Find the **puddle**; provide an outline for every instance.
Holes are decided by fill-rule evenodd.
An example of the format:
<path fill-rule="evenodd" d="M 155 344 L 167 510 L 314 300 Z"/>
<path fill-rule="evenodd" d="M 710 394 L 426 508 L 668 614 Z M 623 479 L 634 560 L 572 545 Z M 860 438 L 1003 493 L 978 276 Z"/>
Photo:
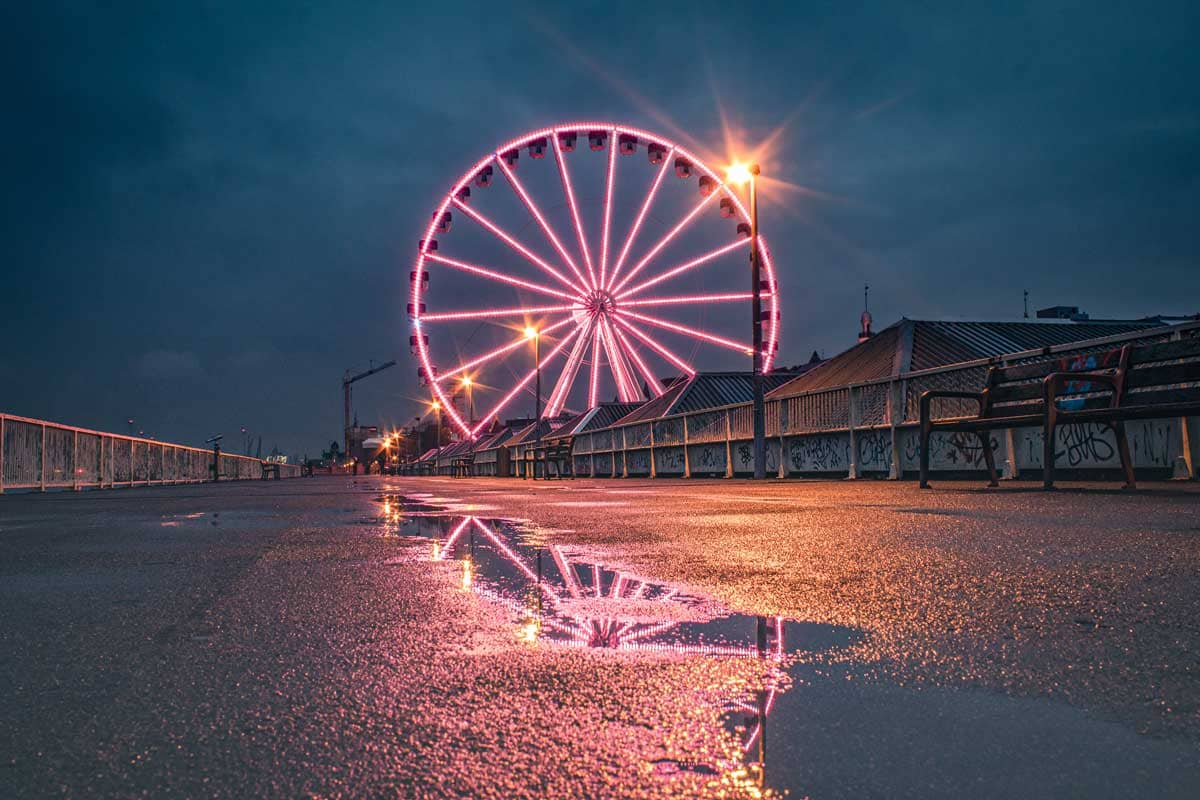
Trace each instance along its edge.
<path fill-rule="evenodd" d="M 712 735 L 732 737 L 744 758 L 727 762 L 645 757 L 652 772 L 665 778 L 685 773 L 771 787 L 764 777 L 766 724 L 778 698 L 793 684 L 791 672 L 799 655 L 850 646 L 861 634 L 851 628 L 734 612 L 692 587 L 655 578 L 606 558 L 602 550 L 556 542 L 563 532 L 551 535 L 510 521 L 431 510 L 423 499 L 387 496 L 379 498 L 385 523 L 393 534 L 427 541 L 421 560 L 457 565 L 446 573 L 457 589 L 470 591 L 507 614 L 513 625 L 513 647 L 573 648 L 622 658 L 735 660 L 754 666 L 754 687 L 722 698 L 718 705 L 724 727 Z"/>

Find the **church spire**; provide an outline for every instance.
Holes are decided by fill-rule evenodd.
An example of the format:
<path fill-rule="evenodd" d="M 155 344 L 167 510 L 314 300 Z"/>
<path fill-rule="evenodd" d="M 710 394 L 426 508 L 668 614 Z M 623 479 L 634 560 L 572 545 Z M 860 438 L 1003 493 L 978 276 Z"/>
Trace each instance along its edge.
<path fill-rule="evenodd" d="M 869 311 L 869 285 L 864 285 L 864 310 L 860 318 L 861 328 L 858 338 L 859 343 L 866 341 L 874 335 L 871 329 L 872 317 Z"/>

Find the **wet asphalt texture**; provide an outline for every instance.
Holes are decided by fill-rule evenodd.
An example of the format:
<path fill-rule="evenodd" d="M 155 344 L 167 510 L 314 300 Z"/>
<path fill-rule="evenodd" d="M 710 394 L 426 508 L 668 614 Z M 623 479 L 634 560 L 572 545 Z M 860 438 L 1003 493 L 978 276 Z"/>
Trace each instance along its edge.
<path fill-rule="evenodd" d="M 1200 797 L 1200 485 L 1158 483 L 1128 494 L 1103 485 L 1070 484 L 1051 494 L 1017 482 L 995 491 L 955 482 L 924 492 L 911 483 L 478 479 L 321 477 L 316 479 L 0 497 L 0 797 L 731 797 L 787 792 L 790 797 Z M 721 706 L 762 686 L 754 661 L 560 647 L 521 641 L 510 610 L 464 588 L 456 563 L 429 559 L 429 541 L 398 534 L 381 513 L 382 498 L 418 500 L 450 515 L 519 520 L 525 537 L 589 549 L 632 570 L 709 596 L 729 609 L 856 632 L 843 642 L 813 646 L 788 663 L 789 684 L 767 717 L 766 790 L 731 766 L 744 757 Z"/>

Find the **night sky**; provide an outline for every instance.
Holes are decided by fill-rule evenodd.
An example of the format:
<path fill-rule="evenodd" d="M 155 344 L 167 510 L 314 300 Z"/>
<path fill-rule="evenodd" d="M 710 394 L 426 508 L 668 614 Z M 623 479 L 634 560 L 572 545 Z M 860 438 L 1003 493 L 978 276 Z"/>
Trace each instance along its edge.
<path fill-rule="evenodd" d="M 1018 319 L 1025 287 L 1034 306 L 1077 304 L 1096 318 L 1200 312 L 1200 101 L 1196 3 L 859 4 L 839 3 L 574 3 L 549 5 L 428 3 L 160 3 L 87 11 L 82 3 L 29 3 L 6 14 L 10 37 L 0 56 L 7 78 L 3 149 L 5 279 L 0 290 L 0 410 L 124 433 L 128 416 L 149 435 L 192 444 L 219 432 L 237 450 L 241 425 L 263 436 L 263 447 L 313 455 L 341 434 L 341 375 L 391 357 L 401 365 L 359 385 L 355 407 L 363 423 L 410 421 L 420 398 L 404 306 L 415 247 L 433 208 L 454 179 L 493 146 L 528 129 L 583 117 L 611 119 L 656 130 L 710 154 L 725 154 L 726 135 L 752 145 L 778 133 L 762 162 L 774 182 L 764 190 L 762 222 L 779 270 L 785 321 L 779 364 L 803 362 L 814 348 L 830 356 L 853 343 L 866 282 L 877 327 L 910 318 Z"/>

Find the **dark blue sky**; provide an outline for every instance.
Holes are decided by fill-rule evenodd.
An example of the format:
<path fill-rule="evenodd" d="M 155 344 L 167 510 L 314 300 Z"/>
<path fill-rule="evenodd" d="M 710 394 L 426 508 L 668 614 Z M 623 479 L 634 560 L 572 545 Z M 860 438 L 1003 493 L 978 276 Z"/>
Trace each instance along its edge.
<path fill-rule="evenodd" d="M 1199 311 L 1200 101 L 1196 3 L 762 3 L 413 4 L 332 2 L 151 4 L 87 11 L 82 3 L 30 5 L 7 15 L 11 40 L 0 59 L 8 79 L 3 137 L 5 278 L 1 290 L 0 408 L 120 432 L 128 415 L 154 436 L 190 442 L 244 425 L 289 452 L 314 452 L 340 434 L 340 378 L 344 369 L 395 356 L 402 366 L 363 383 L 356 396 L 360 418 L 372 422 L 410 420 L 418 394 L 403 308 L 415 242 L 437 197 L 460 172 L 498 142 L 533 127 L 584 116 L 627 121 L 721 151 L 721 113 L 751 142 L 788 123 L 764 168 L 813 192 L 767 194 L 762 219 L 779 267 L 786 321 L 780 363 L 803 361 L 814 348 L 831 355 L 852 343 L 866 281 L 879 327 L 900 316 L 1017 319 L 1026 287 L 1035 306 L 1072 303 L 1099 317 Z"/>

